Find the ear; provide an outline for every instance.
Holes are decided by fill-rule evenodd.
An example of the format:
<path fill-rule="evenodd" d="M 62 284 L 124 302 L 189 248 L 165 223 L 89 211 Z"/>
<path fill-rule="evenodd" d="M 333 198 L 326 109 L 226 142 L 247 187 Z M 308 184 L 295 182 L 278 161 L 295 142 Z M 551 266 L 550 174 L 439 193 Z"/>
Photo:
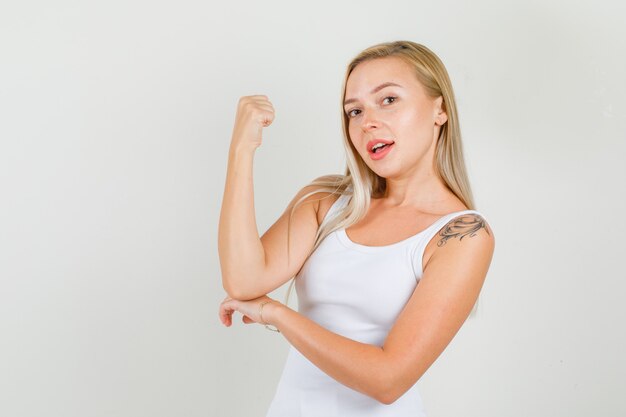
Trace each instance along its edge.
<path fill-rule="evenodd" d="M 443 96 L 440 96 L 435 99 L 434 103 L 435 113 L 435 120 L 438 125 L 442 125 L 446 123 L 448 119 L 446 110 L 445 109 L 445 103 L 443 103 Z"/>

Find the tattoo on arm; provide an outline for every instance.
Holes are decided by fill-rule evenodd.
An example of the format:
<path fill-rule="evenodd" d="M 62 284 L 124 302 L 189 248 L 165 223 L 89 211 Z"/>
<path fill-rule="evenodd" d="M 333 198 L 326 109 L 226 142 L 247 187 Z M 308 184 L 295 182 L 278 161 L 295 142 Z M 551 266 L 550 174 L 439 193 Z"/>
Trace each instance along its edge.
<path fill-rule="evenodd" d="M 465 215 L 453 220 L 444 226 L 444 227 L 439 234 L 442 237 L 437 244 L 439 247 L 444 245 L 450 239 L 460 236 L 459 240 L 468 235 L 471 237 L 475 236 L 477 231 L 484 228 L 487 233 L 490 234 L 485 221 L 481 216 L 473 214 Z"/>

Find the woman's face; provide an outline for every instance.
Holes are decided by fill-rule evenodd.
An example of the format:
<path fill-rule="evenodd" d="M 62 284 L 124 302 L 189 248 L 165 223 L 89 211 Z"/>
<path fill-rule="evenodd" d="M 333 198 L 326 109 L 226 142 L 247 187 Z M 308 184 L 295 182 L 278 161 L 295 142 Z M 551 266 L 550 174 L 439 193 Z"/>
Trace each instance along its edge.
<path fill-rule="evenodd" d="M 435 99 L 427 96 L 421 84 L 417 79 L 411 66 L 398 57 L 386 57 L 363 62 L 354 69 L 347 80 L 344 108 L 348 118 L 348 128 L 351 141 L 366 164 L 378 175 L 385 178 L 399 178 L 417 171 L 419 166 L 431 170 L 434 158 L 434 151 L 441 124 L 445 123 L 447 116 L 441 109 L 442 96 Z M 372 152 L 372 146 L 380 142 L 391 144 Z"/>

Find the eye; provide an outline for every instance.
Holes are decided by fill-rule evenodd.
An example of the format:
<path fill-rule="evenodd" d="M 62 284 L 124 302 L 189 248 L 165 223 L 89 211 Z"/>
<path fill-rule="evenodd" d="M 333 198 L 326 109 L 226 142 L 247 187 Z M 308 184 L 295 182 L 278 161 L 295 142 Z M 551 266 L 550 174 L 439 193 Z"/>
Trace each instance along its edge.
<path fill-rule="evenodd" d="M 351 109 L 346 112 L 349 119 L 350 118 L 354 117 L 359 113 L 355 114 L 352 112 L 360 112 L 360 110 L 356 109 Z M 394 96 L 388 96 L 384 98 L 383 101 L 384 102 L 387 100 L 391 100 L 391 102 L 389 104 L 393 103 L 398 98 Z"/>
<path fill-rule="evenodd" d="M 349 118 L 352 118 L 353 116 L 353 112 L 357 111 L 361 111 L 357 109 L 353 109 L 348 111 L 347 110 L 347 114 Z"/>

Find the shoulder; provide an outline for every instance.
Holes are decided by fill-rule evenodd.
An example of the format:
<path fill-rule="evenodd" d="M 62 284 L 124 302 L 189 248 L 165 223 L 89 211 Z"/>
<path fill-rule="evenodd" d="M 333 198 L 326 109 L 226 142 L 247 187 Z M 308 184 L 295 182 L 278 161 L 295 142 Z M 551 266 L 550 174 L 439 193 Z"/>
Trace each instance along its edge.
<path fill-rule="evenodd" d="M 318 198 L 317 213 L 318 226 L 320 225 L 328 213 L 330 209 L 337 201 L 342 195 L 340 192 L 331 192 L 324 191 L 317 193 Z M 340 175 L 328 175 L 317 178 L 315 181 L 318 182 L 324 182 L 328 184 L 339 183 L 346 176 Z"/>
<path fill-rule="evenodd" d="M 289 209 L 301 200 L 300 205 L 307 205 L 315 211 L 319 224 L 333 204 L 340 197 L 340 193 L 334 193 L 324 190 L 338 182 L 344 176 L 340 175 L 325 175 L 316 178 L 301 188 L 293 198 L 289 205 Z"/>
<path fill-rule="evenodd" d="M 439 230 L 436 236 L 436 244 L 440 247 L 445 245 L 449 241 L 457 241 L 459 245 L 464 239 L 485 242 L 482 244 L 495 243 L 495 239 L 493 231 L 488 223 L 482 214 L 477 211 L 472 213 L 463 213 L 453 217 Z M 478 236 L 481 236 L 477 239 L 474 239 Z"/>
<path fill-rule="evenodd" d="M 436 259 L 453 260 L 457 263 L 462 257 L 469 267 L 474 262 L 482 263 L 490 263 L 495 247 L 495 236 L 493 230 L 483 215 L 478 212 L 462 213 L 450 219 L 439 229 L 428 245 L 430 248 L 428 258 L 424 264 L 424 269 Z"/>
<path fill-rule="evenodd" d="M 333 176 L 321 176 L 311 181 L 305 185 L 301 187 L 293 198 L 291 204 L 292 205 L 299 201 L 301 198 L 305 202 L 316 202 L 332 193 L 322 191 L 324 187 L 324 183 L 328 181 Z M 315 205 L 315 206 L 317 211 L 317 205 Z"/>

